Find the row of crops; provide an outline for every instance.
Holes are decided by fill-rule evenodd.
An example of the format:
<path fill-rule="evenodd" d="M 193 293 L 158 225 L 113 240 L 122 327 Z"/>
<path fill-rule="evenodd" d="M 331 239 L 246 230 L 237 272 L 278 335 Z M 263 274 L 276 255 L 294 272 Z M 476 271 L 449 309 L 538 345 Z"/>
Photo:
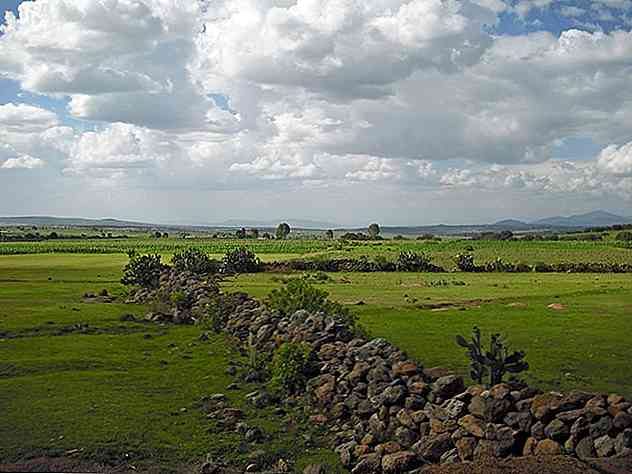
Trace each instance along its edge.
<path fill-rule="evenodd" d="M 531 264 L 540 263 L 632 263 L 632 248 L 612 241 L 589 242 L 585 241 L 472 241 L 464 240 L 418 241 L 411 240 L 401 241 L 364 241 L 358 242 L 315 240 L 226 240 L 205 238 L 193 239 L 165 239 L 132 238 L 128 239 L 96 239 L 52 240 L 37 242 L 10 242 L 0 243 L 0 255 L 43 254 L 57 253 L 64 254 L 119 254 L 134 250 L 144 253 L 171 254 L 179 250 L 192 247 L 201 249 L 210 254 L 221 255 L 243 245 L 259 255 L 272 254 L 286 255 L 290 258 L 304 256 L 315 258 L 357 257 L 362 255 L 392 257 L 402 251 L 424 252 L 431 256 L 434 262 L 448 268 L 454 267 L 454 258 L 457 254 L 472 253 L 479 263 L 494 261 L 497 257 L 515 263 L 522 262 Z"/>

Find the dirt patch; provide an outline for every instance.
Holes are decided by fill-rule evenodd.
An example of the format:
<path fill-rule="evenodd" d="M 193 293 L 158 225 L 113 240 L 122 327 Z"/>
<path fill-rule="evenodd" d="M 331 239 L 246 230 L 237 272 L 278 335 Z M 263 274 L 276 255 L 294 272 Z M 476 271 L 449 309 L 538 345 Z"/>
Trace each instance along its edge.
<path fill-rule="evenodd" d="M 526 303 L 518 302 L 515 302 L 507 304 L 507 307 L 516 308 L 526 308 L 528 305 Z"/>
<path fill-rule="evenodd" d="M 150 465 L 136 466 L 132 464 L 109 465 L 91 462 L 88 460 L 84 460 L 66 456 L 67 457 L 39 457 L 13 463 L 0 464 L 0 472 L 15 473 L 21 472 L 30 473 L 62 473 L 126 474 L 131 473 L 158 474 L 165 472 L 164 467 L 157 465 Z M 199 471 L 199 467 L 191 465 L 185 465 L 168 472 L 174 472 L 180 474 L 191 474 Z"/>
<path fill-rule="evenodd" d="M 473 300 L 467 300 L 456 302 L 425 303 L 415 306 L 419 309 L 436 311 L 443 310 L 467 308 L 477 308 L 484 304 L 494 302 L 490 299 L 475 299 Z"/>
<path fill-rule="evenodd" d="M 547 308 L 557 311 L 562 311 L 566 309 L 567 307 L 568 306 L 558 303 L 552 303 L 547 306 Z"/>

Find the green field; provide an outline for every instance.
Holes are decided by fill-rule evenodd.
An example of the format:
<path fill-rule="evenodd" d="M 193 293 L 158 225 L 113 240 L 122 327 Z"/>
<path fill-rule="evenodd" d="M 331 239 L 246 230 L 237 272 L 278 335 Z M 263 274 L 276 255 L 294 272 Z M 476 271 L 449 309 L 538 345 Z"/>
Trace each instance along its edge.
<path fill-rule="evenodd" d="M 145 308 L 119 303 L 86 303 L 81 296 L 86 292 L 107 288 L 111 294 L 121 295 L 125 290 L 118 282 L 126 256 L 46 255 L 39 256 L 0 257 L 0 464 L 40 456 L 62 456 L 67 453 L 94 461 L 114 464 L 129 462 L 140 470 L 158 467 L 156 472 L 186 472 L 190 465 L 210 453 L 214 458 L 247 459 L 250 454 L 264 445 L 248 445 L 235 432 L 224 432 L 206 419 L 199 403 L 204 396 L 222 392 L 229 397 L 230 406 L 245 409 L 247 424 L 263 428 L 270 438 L 264 446 L 269 455 L 298 457 L 300 466 L 316 459 L 330 460 L 334 466 L 337 458 L 314 442 L 309 445 L 296 436 L 297 431 L 306 434 L 312 430 L 301 417 L 292 414 L 282 417 L 272 414 L 272 409 L 257 410 L 246 405 L 243 396 L 259 387 L 243 383 L 238 391 L 226 391 L 226 387 L 235 380 L 224 373 L 228 366 L 243 359 L 233 344 L 222 336 L 211 335 L 210 341 L 200 342 L 201 328 L 189 326 L 164 326 L 120 321 L 119 317 L 126 312 L 142 317 Z"/>
<path fill-rule="evenodd" d="M 265 449 L 278 455 L 297 456 L 301 466 L 312 459 L 336 459 L 318 443 L 309 444 L 296 435 L 310 429 L 298 415 L 276 416 L 269 410 L 258 411 L 246 406 L 243 396 L 257 386 L 243 384 L 238 391 L 225 391 L 233 379 L 225 374 L 227 366 L 243 359 L 232 342 L 219 335 L 201 342 L 199 327 L 164 326 L 120 321 L 122 313 L 143 314 L 145 308 L 121 303 L 126 290 L 120 285 L 121 269 L 128 259 L 121 251 L 135 247 L 168 255 L 181 246 L 198 245 L 220 258 L 224 250 L 243 244 L 239 241 L 136 240 L 102 242 L 108 252 L 80 253 L 84 241 L 0 244 L 0 253 L 12 253 L 16 248 L 40 254 L 0 255 L 0 463 L 41 455 L 72 455 L 113 463 L 128 461 L 140 469 L 159 463 L 163 472 L 180 470 L 209 453 L 215 456 L 230 455 L 245 460 L 262 445 L 248 445 L 235 433 L 223 432 L 208 421 L 198 403 L 202 397 L 220 392 L 229 395 L 230 405 L 246 409 L 247 423 L 264 428 L 271 438 Z M 391 273 L 336 273 L 319 286 L 329 291 L 334 299 L 350 306 L 369 333 L 397 344 L 426 367 L 443 366 L 465 375 L 467 366 L 464 351 L 453 342 L 456 334 L 468 335 L 474 325 L 506 335 L 514 349 L 525 349 L 531 368 L 525 378 L 543 389 L 566 390 L 576 388 L 632 395 L 629 363 L 632 353 L 628 335 L 632 334 L 632 274 L 471 274 L 454 272 L 439 274 Z M 426 250 L 438 264 L 451 265 L 452 256 L 471 244 L 478 262 L 500 257 L 510 261 L 605 261 L 632 262 L 632 250 L 604 242 L 398 242 L 346 243 L 319 241 L 247 242 L 265 260 L 326 256 L 394 255 L 402 249 Z M 253 274 L 228 278 L 223 285 L 227 291 L 241 290 L 262 298 L 281 284 L 279 274 Z M 113 303 L 88 303 L 81 298 L 85 291 L 97 292 L 103 288 L 119 298 Z M 64 253 L 47 253 L 53 245 L 61 245 Z M 550 303 L 561 303 L 563 310 L 548 309 Z"/>
<path fill-rule="evenodd" d="M 55 240 L 36 242 L 0 242 L 0 255 L 43 254 L 124 254 L 131 249 L 146 253 L 159 253 L 167 258 L 176 251 L 191 247 L 201 249 L 216 258 L 221 258 L 225 252 L 244 246 L 253 251 L 265 261 L 280 260 L 303 257 L 310 258 L 347 258 L 363 256 L 373 257 L 382 256 L 393 258 L 402 251 L 410 250 L 429 254 L 435 263 L 449 270 L 454 268 L 454 257 L 460 253 L 472 253 L 479 264 L 491 261 L 499 257 L 509 262 L 534 264 L 539 262 L 560 263 L 602 262 L 607 263 L 632 263 L 632 246 L 611 240 L 594 242 L 576 241 L 482 241 L 455 240 L 429 241 L 395 241 L 391 240 L 377 241 L 277 240 L 229 240 L 204 238 L 188 239 L 169 238 L 165 239 L 143 238 L 105 240 L 101 239 Z"/>

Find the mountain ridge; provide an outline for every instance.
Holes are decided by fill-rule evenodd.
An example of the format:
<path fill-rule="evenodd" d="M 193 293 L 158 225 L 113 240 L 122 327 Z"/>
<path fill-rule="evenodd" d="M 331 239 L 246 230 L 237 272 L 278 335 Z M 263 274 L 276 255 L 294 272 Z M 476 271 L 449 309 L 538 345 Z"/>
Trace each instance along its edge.
<path fill-rule="evenodd" d="M 243 227 L 274 228 L 280 222 L 288 222 L 292 228 L 306 230 L 317 230 L 334 229 L 340 231 L 364 231 L 365 227 L 351 226 L 342 226 L 320 221 L 305 219 L 290 219 L 274 221 L 260 221 L 248 219 L 231 219 L 218 224 L 160 224 L 110 218 L 97 219 L 70 217 L 38 216 L 19 216 L 15 217 L 0 217 L 0 226 L 54 226 L 153 229 L 157 228 L 186 230 L 231 229 Z M 624 217 L 606 211 L 598 210 L 586 213 L 564 216 L 557 216 L 526 222 L 522 220 L 509 218 L 489 224 L 459 224 L 455 225 L 445 224 L 417 226 L 381 226 L 385 233 L 397 234 L 430 233 L 443 234 L 458 233 L 462 234 L 478 232 L 508 230 L 514 231 L 567 230 L 595 227 L 609 226 L 619 224 L 632 224 L 632 217 Z"/>

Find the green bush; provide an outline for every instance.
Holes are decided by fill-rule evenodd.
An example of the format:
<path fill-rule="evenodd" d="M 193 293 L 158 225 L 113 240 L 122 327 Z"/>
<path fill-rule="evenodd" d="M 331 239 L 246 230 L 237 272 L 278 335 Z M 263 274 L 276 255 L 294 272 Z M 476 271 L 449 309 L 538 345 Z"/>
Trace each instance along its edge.
<path fill-rule="evenodd" d="M 222 266 L 224 273 L 255 273 L 262 270 L 262 265 L 258 257 L 251 251 L 244 247 L 242 247 L 226 253 L 223 259 Z"/>
<path fill-rule="evenodd" d="M 270 308 L 277 311 L 282 315 L 290 315 L 299 310 L 305 310 L 312 313 L 321 312 L 331 315 L 345 315 L 349 313 L 349 310 L 338 303 L 328 300 L 329 293 L 311 285 L 303 279 L 290 279 L 284 287 L 272 291 L 268 296 L 267 303 Z"/>
<path fill-rule="evenodd" d="M 455 260 L 457 267 L 460 271 L 467 272 L 475 272 L 480 271 L 480 267 L 477 267 L 474 262 L 474 257 L 470 254 L 459 254 L 455 256 Z"/>
<path fill-rule="evenodd" d="M 632 242 L 632 232 L 626 231 L 617 234 L 616 238 L 615 238 L 617 241 Z"/>
<path fill-rule="evenodd" d="M 302 343 L 283 343 L 277 350 L 274 355 L 272 363 L 272 387 L 288 394 L 294 394 L 299 393 L 304 390 L 307 380 L 312 377 L 318 374 L 318 363 L 315 352 L 309 345 Z"/>
<path fill-rule="evenodd" d="M 233 313 L 242 303 L 248 299 L 248 296 L 244 293 L 238 293 L 223 294 L 219 294 L 208 304 L 206 314 L 202 316 L 199 323 L 203 326 L 208 328 L 219 334 L 224 328 L 228 319 L 229 315 Z"/>
<path fill-rule="evenodd" d="M 123 270 L 123 276 L 120 282 L 125 285 L 138 285 L 147 288 L 157 288 L 159 284 L 160 274 L 165 267 L 161 262 L 161 256 L 157 254 L 151 255 L 139 255 L 136 251 L 132 250 L 128 252 L 129 261 L 125 266 Z"/>
<path fill-rule="evenodd" d="M 206 275 L 210 273 L 216 273 L 219 269 L 219 262 L 212 260 L 205 251 L 194 248 L 187 248 L 174 254 L 172 258 L 172 264 L 175 270 L 179 272 L 186 271 L 199 275 Z"/>

